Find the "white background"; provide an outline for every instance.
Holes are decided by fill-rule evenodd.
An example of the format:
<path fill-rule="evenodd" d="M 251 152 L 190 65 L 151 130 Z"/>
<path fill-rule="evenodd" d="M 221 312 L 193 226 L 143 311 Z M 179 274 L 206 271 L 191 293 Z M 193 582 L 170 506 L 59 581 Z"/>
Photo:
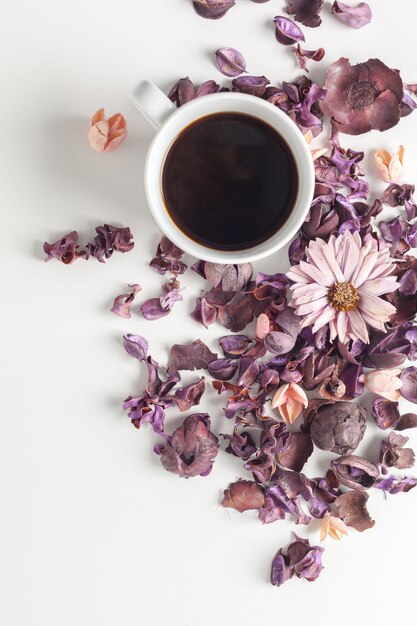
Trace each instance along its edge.
<path fill-rule="evenodd" d="M 416 491 L 386 498 L 375 489 L 368 505 L 377 525 L 363 534 L 353 531 L 340 543 L 327 539 L 323 574 L 315 584 L 294 579 L 278 589 L 268 585 L 269 567 L 276 550 L 289 542 L 294 524 L 288 521 L 262 526 L 253 513 L 242 514 L 219 507 L 220 495 L 229 482 L 246 474 L 237 459 L 220 452 L 210 477 L 184 480 L 166 472 L 152 451 L 155 437 L 149 428 L 136 431 L 121 410 L 122 399 L 143 389 L 144 370 L 122 350 L 121 337 L 126 331 L 145 335 L 150 341 L 152 356 L 165 365 L 170 344 L 202 338 L 213 348 L 224 330 L 216 324 L 207 331 L 187 316 L 204 282 L 190 272 L 184 278 L 185 298 L 168 318 L 148 323 L 135 312 L 131 320 L 123 320 L 109 312 L 114 297 L 134 281 L 143 285 L 142 300 L 158 294 L 162 278 L 147 265 L 160 237 L 147 211 L 142 184 L 142 169 L 152 130 L 133 108 L 128 95 L 137 81 L 148 76 L 166 91 L 178 77 L 189 74 L 196 83 L 211 78 L 222 81 L 213 64 L 213 51 L 226 44 L 244 52 L 250 73 L 267 75 L 273 82 L 293 79 L 298 73 L 292 53 L 275 41 L 271 19 L 282 12 L 282 0 L 259 5 L 242 0 L 221 21 L 206 21 L 195 14 L 189 0 L 118 1 L 3 0 L 1 39 L 1 205 L 2 209 L 1 410 L 0 462 L 1 466 L 0 567 L 2 572 L 0 622 L 6 626 L 127 626 L 171 623 L 176 626 L 267 623 L 303 624 L 316 622 L 346 626 L 352 622 L 386 625 L 403 621 L 415 609 Z M 320 29 L 306 29 L 307 48 L 326 47 L 326 59 L 311 70 L 312 77 L 321 81 L 329 63 L 346 54 L 354 63 L 378 56 L 410 82 L 417 81 L 417 69 L 412 51 L 417 17 L 417 4 L 410 1 L 371 0 L 374 22 L 359 32 L 348 29 L 331 16 L 327 5 Z M 42 243 L 77 228 L 84 243 L 92 236 L 96 224 L 130 225 L 136 241 L 134 252 L 115 256 L 104 266 L 92 260 L 67 267 L 55 262 L 43 263 Z M 342 140 L 345 147 L 395 149 L 400 142 L 406 145 L 407 182 L 417 182 L 417 112 L 389 132 Z M 120 111 L 128 118 L 129 137 L 116 153 L 95 154 L 85 138 L 90 116 L 103 105 L 109 114 Z M 231 427 L 222 416 L 221 404 L 209 392 L 201 408 L 210 412 L 217 432 Z M 359 452 L 376 456 L 382 434 L 371 423 Z M 286 252 L 258 265 L 264 271 L 286 270 Z M 332 455 L 319 455 L 305 468 L 311 476 L 323 471 Z M 297 530 L 317 543 L 319 522 Z M 181 421 L 174 411 L 166 421 L 169 431 Z M 375 181 L 370 157 L 365 161 L 370 180 Z M 375 196 L 384 187 L 376 181 Z"/>

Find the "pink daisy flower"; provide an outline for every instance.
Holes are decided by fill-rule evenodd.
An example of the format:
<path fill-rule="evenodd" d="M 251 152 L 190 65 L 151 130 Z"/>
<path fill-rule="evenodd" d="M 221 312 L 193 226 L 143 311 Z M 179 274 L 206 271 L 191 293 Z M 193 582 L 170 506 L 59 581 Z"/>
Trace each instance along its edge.
<path fill-rule="evenodd" d="M 295 284 L 291 286 L 292 298 L 290 303 L 296 310 L 297 315 L 303 316 L 302 327 L 313 326 L 313 333 L 329 323 L 331 341 L 338 337 L 343 344 L 352 339 L 369 343 L 367 325 L 385 332 L 385 323 L 396 310 L 392 304 L 378 297 L 398 289 L 396 277 L 391 275 L 394 268 L 388 247 L 380 249 L 376 240 L 371 237 L 363 243 L 359 234 L 347 231 L 337 237 L 332 235 L 327 243 L 319 238 L 311 242 L 306 250 L 307 259 L 292 267 L 287 275 Z"/>

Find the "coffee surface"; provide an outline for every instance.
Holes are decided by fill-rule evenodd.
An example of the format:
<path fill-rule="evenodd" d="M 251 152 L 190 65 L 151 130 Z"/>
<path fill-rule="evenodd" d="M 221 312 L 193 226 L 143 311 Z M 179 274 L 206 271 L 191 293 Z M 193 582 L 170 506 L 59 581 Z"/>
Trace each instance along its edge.
<path fill-rule="evenodd" d="M 205 246 L 221 250 L 240 250 L 252 247 L 266 240 L 280 229 L 291 214 L 297 193 L 298 179 L 296 164 L 288 146 L 282 137 L 270 126 L 257 118 L 241 113 L 228 112 L 210 115 L 199 119 L 183 130 L 170 147 L 164 165 L 162 177 L 162 190 L 166 208 L 173 221 L 190 238 Z"/>

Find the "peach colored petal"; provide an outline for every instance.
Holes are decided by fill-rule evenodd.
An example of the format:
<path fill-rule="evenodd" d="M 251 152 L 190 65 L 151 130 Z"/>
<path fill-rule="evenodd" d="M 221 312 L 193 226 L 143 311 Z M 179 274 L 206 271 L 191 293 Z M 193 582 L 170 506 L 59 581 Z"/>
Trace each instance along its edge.
<path fill-rule="evenodd" d="M 364 375 L 363 376 L 363 382 L 369 390 L 391 401 L 397 401 L 401 395 L 398 390 L 402 386 L 402 382 L 399 376 L 402 370 L 398 369 L 380 369 L 378 370 L 374 370 Z"/>
<path fill-rule="evenodd" d="M 274 410 L 274 408 L 279 408 L 285 401 L 286 397 L 286 393 L 289 387 L 288 383 L 278 388 L 271 401 L 271 406 Z"/>
<path fill-rule="evenodd" d="M 282 418 L 288 423 L 293 424 L 300 414 L 303 408 L 308 407 L 308 399 L 303 389 L 295 383 L 287 383 L 279 388 L 274 395 L 271 402 L 271 407 L 278 410 Z"/>
<path fill-rule="evenodd" d="M 98 152 L 112 152 L 123 142 L 127 135 L 126 120 L 120 113 L 116 113 L 107 120 L 105 120 L 105 113 L 103 107 L 93 115 L 88 133 L 88 137 L 91 147 Z"/>
<path fill-rule="evenodd" d="M 403 178 L 404 174 L 403 159 L 405 150 L 403 146 L 399 146 L 397 152 L 391 155 L 388 151 L 381 149 L 376 151 L 375 156 L 375 162 L 376 168 L 381 178 L 386 182 L 398 182 Z"/>
<path fill-rule="evenodd" d="M 268 317 L 265 313 L 261 313 L 257 319 L 255 335 L 256 339 L 263 340 L 269 332 L 270 328 L 270 322 Z"/>
<path fill-rule="evenodd" d="M 317 159 L 328 151 L 328 148 L 317 148 L 319 149 L 312 148 L 313 138 L 314 140 L 313 134 L 311 131 L 307 131 L 307 133 L 305 133 L 304 137 L 310 149 L 312 156 L 313 160 Z"/>
<path fill-rule="evenodd" d="M 322 520 L 320 536 L 320 541 L 322 541 L 329 535 L 337 540 L 341 540 L 343 536 L 348 534 L 346 525 L 341 519 L 331 515 L 329 512 L 326 512 Z"/>

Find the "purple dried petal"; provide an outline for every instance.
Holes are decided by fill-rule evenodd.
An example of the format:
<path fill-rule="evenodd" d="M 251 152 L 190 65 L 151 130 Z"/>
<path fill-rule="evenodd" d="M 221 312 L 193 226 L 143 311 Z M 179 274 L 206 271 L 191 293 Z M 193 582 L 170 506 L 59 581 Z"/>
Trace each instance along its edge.
<path fill-rule="evenodd" d="M 417 368 L 413 366 L 409 366 L 411 367 L 404 368 L 401 373 L 400 378 L 402 382 L 402 386 L 399 390 L 402 396 L 413 403 L 417 403 Z"/>
<path fill-rule="evenodd" d="M 291 15 L 294 15 L 294 19 L 309 27 L 318 27 L 321 23 L 321 18 L 319 14 L 322 8 L 324 0 L 287 0 L 286 12 Z"/>
<path fill-rule="evenodd" d="M 294 51 L 296 55 L 300 68 L 308 72 L 309 71 L 307 65 L 307 60 L 312 60 L 316 62 L 320 62 L 324 58 L 325 54 L 325 50 L 323 48 L 319 48 L 315 50 L 308 50 L 301 48 L 300 44 L 298 44 Z"/>
<path fill-rule="evenodd" d="M 179 288 L 179 284 L 174 277 L 170 282 L 165 283 L 162 287 L 160 297 L 149 299 L 141 305 L 140 309 L 146 320 L 156 320 L 169 314 L 175 303 L 182 300 L 182 289 Z"/>
<path fill-rule="evenodd" d="M 224 492 L 224 496 L 222 502 L 222 506 L 235 509 L 241 513 L 248 510 L 259 510 L 264 504 L 264 495 L 263 491 L 259 485 L 253 481 L 241 480 L 231 484 Z"/>
<path fill-rule="evenodd" d="M 203 297 L 199 297 L 196 301 L 195 309 L 190 314 L 192 318 L 196 321 L 200 323 L 206 328 L 213 323 L 214 323 L 217 317 L 217 310 L 215 306 L 207 302 L 207 300 Z"/>
<path fill-rule="evenodd" d="M 245 93 L 251 95 L 262 97 L 265 91 L 266 87 L 270 81 L 264 76 L 240 76 L 242 77 L 235 78 L 232 82 L 234 90 L 241 93 Z"/>
<path fill-rule="evenodd" d="M 293 570 L 288 565 L 288 559 L 282 554 L 282 550 L 280 549 L 275 556 L 272 562 L 271 568 L 270 581 L 272 585 L 278 587 L 288 580 L 293 576 Z"/>
<path fill-rule="evenodd" d="M 219 338 L 218 341 L 222 349 L 225 356 L 232 358 L 240 357 L 244 353 L 245 353 L 248 347 L 253 341 L 245 335 L 230 335 Z"/>
<path fill-rule="evenodd" d="M 120 228 L 106 224 L 96 227 L 97 236 L 95 237 L 94 242 L 87 245 L 87 254 L 86 259 L 90 255 L 94 256 L 98 261 L 104 263 L 106 259 L 110 258 L 114 251 L 125 253 L 130 251 L 134 248 L 133 236 L 129 228 L 125 227 Z"/>
<path fill-rule="evenodd" d="M 264 340 L 265 345 L 269 352 L 273 354 L 279 355 L 286 354 L 292 350 L 296 342 L 296 338 L 281 332 L 272 331 L 267 334 Z"/>
<path fill-rule="evenodd" d="M 371 413 L 377 425 L 380 429 L 384 430 L 396 427 L 400 419 L 400 416 L 398 408 L 398 402 L 395 402 L 381 398 L 376 398 L 371 405 Z"/>
<path fill-rule="evenodd" d="M 198 405 L 205 391 L 205 380 L 202 376 L 198 381 L 183 387 L 176 390 L 173 397 L 177 405 L 180 412 L 188 411 L 191 407 Z"/>
<path fill-rule="evenodd" d="M 292 20 L 288 18 L 281 16 L 276 16 L 273 21 L 274 21 L 276 29 L 275 31 L 275 35 L 278 42 L 284 45 L 291 45 L 297 42 L 301 41 L 305 41 L 305 37 L 300 27 Z"/>
<path fill-rule="evenodd" d="M 395 467 L 398 469 L 409 469 L 414 465 L 415 459 L 415 454 L 411 448 L 404 448 L 405 444 L 409 441 L 409 438 L 401 435 L 392 431 L 389 435 L 387 440 L 381 442 L 379 462 L 388 467 Z"/>
<path fill-rule="evenodd" d="M 338 516 L 344 521 L 346 525 L 350 526 L 361 532 L 374 526 L 375 521 L 371 519 L 366 506 L 367 501 L 369 497 L 367 493 L 354 490 L 343 494 L 336 499 L 335 504 Z"/>
<path fill-rule="evenodd" d="M 226 452 L 231 454 L 246 461 L 258 450 L 251 435 L 248 431 L 237 432 L 237 426 L 235 426 L 232 435 L 226 434 L 219 435 L 230 442 L 225 449 Z"/>
<path fill-rule="evenodd" d="M 220 88 L 220 86 L 213 80 L 208 80 L 206 81 L 200 85 L 196 91 L 196 97 L 198 98 L 207 95 L 213 94 L 219 92 Z"/>
<path fill-rule="evenodd" d="M 197 14 L 204 18 L 209 19 L 218 19 L 224 16 L 235 4 L 235 0 L 193 0 L 193 5 L 195 10 Z"/>
<path fill-rule="evenodd" d="M 76 231 L 72 231 L 54 243 L 52 244 L 45 242 L 43 246 L 44 251 L 47 255 L 45 259 L 45 263 L 53 258 L 67 265 L 72 263 L 81 256 L 78 251 L 79 247 L 78 240 L 78 234 Z"/>
<path fill-rule="evenodd" d="M 184 252 L 173 243 L 164 235 L 158 245 L 155 257 L 151 261 L 149 265 L 155 268 L 159 273 L 163 275 L 168 271 L 176 275 L 184 273 L 187 267 L 181 260 Z"/>
<path fill-rule="evenodd" d="M 343 456 L 331 462 L 331 468 L 338 481 L 345 486 L 352 489 L 356 489 L 360 491 L 366 490 L 374 485 L 379 475 L 379 471 L 376 465 L 364 458 L 354 455 Z"/>
<path fill-rule="evenodd" d="M 400 281 L 399 292 L 403 295 L 408 296 L 415 295 L 417 291 L 417 272 L 413 269 L 409 269 L 401 276 Z"/>
<path fill-rule="evenodd" d="M 134 290 L 131 292 L 122 294 L 116 297 L 112 306 L 111 311 L 119 316 L 127 319 L 131 318 L 131 306 L 136 295 L 138 293 L 141 291 L 141 286 L 137 284 L 127 285 Z"/>
<path fill-rule="evenodd" d="M 222 358 L 211 361 L 208 365 L 208 371 L 213 378 L 224 381 L 229 380 L 234 376 L 236 372 L 238 367 L 238 363 L 236 361 L 229 358 Z"/>
<path fill-rule="evenodd" d="M 409 491 L 417 485 L 417 478 L 411 477 L 404 477 L 402 480 L 392 475 L 387 476 L 387 477 L 379 479 L 374 486 L 377 488 L 389 493 L 393 495 L 404 492 L 405 493 Z"/>
<path fill-rule="evenodd" d="M 165 469 L 186 478 L 192 477 L 200 475 L 205 476 L 210 473 L 214 460 L 217 455 L 219 443 L 218 439 L 210 430 L 210 417 L 206 414 L 193 414 L 186 417 L 182 425 L 176 429 L 164 446 L 158 446 L 155 451 L 161 456 L 161 461 Z"/>
<path fill-rule="evenodd" d="M 229 292 L 237 292 L 244 288 L 251 279 L 253 271 L 252 264 L 248 263 L 242 264 L 226 264 L 226 265 L 208 262 L 198 262 L 192 266 L 192 269 L 207 279 L 210 284 L 215 288 L 219 287 L 222 291 Z"/>
<path fill-rule="evenodd" d="M 256 380 L 258 376 L 260 371 L 260 367 L 256 359 L 249 357 L 241 357 L 239 364 L 239 372 L 238 379 L 236 382 L 237 385 L 241 387 L 250 387 Z"/>
<path fill-rule="evenodd" d="M 277 453 L 277 457 L 280 464 L 285 468 L 293 470 L 300 473 L 306 462 L 313 452 L 313 444 L 311 438 L 308 434 L 300 432 L 293 432 L 290 433 L 283 449 Z"/>
<path fill-rule="evenodd" d="M 396 430 L 402 431 L 410 428 L 414 428 L 417 427 L 417 414 L 412 413 L 408 413 L 401 416 L 398 422 L 395 426 Z"/>
<path fill-rule="evenodd" d="M 216 66 L 219 71 L 226 76 L 231 77 L 237 77 L 246 71 L 246 62 L 242 54 L 234 48 L 226 47 L 216 50 Z"/>
<path fill-rule="evenodd" d="M 356 6 L 351 6 L 336 0 L 333 4 L 332 9 L 332 13 L 341 21 L 348 26 L 355 29 L 359 29 L 371 22 L 372 16 L 372 12 L 369 6 L 366 2 L 361 2 Z"/>
<path fill-rule="evenodd" d="M 234 332 L 241 332 L 253 319 L 255 314 L 254 309 L 254 299 L 252 294 L 248 293 L 243 295 L 238 294 L 232 301 L 225 305 L 218 308 L 218 321 L 226 328 Z"/>
<path fill-rule="evenodd" d="M 129 355 L 141 361 L 146 360 L 147 356 L 149 345 L 147 341 L 144 337 L 138 335 L 128 334 L 123 337 L 125 349 Z"/>
<path fill-rule="evenodd" d="M 161 304 L 160 298 L 152 298 L 145 301 L 140 307 L 140 309 L 144 317 L 148 320 L 156 320 L 166 316 L 170 313 L 170 309 L 164 309 Z"/>
<path fill-rule="evenodd" d="M 179 107 L 196 98 L 196 93 L 195 88 L 192 82 L 188 77 L 184 77 L 179 80 L 172 88 L 168 94 L 168 98 L 173 102 Z"/>
<path fill-rule="evenodd" d="M 262 372 L 259 383 L 261 388 L 268 393 L 274 391 L 277 387 L 280 380 L 280 376 L 276 370 L 267 368 Z"/>
<path fill-rule="evenodd" d="M 171 349 L 169 358 L 168 367 L 169 374 L 182 370 L 192 370 L 206 369 L 209 363 L 217 358 L 217 354 L 211 352 L 207 346 L 201 340 L 197 340 L 187 345 L 174 344 Z"/>
<path fill-rule="evenodd" d="M 311 546 L 308 539 L 304 539 L 300 538 L 295 535 L 297 540 L 290 545 L 287 550 L 287 555 L 290 567 L 297 577 L 304 578 L 309 581 L 313 581 L 317 579 L 323 568 L 321 559 L 325 548 L 318 546 Z"/>

